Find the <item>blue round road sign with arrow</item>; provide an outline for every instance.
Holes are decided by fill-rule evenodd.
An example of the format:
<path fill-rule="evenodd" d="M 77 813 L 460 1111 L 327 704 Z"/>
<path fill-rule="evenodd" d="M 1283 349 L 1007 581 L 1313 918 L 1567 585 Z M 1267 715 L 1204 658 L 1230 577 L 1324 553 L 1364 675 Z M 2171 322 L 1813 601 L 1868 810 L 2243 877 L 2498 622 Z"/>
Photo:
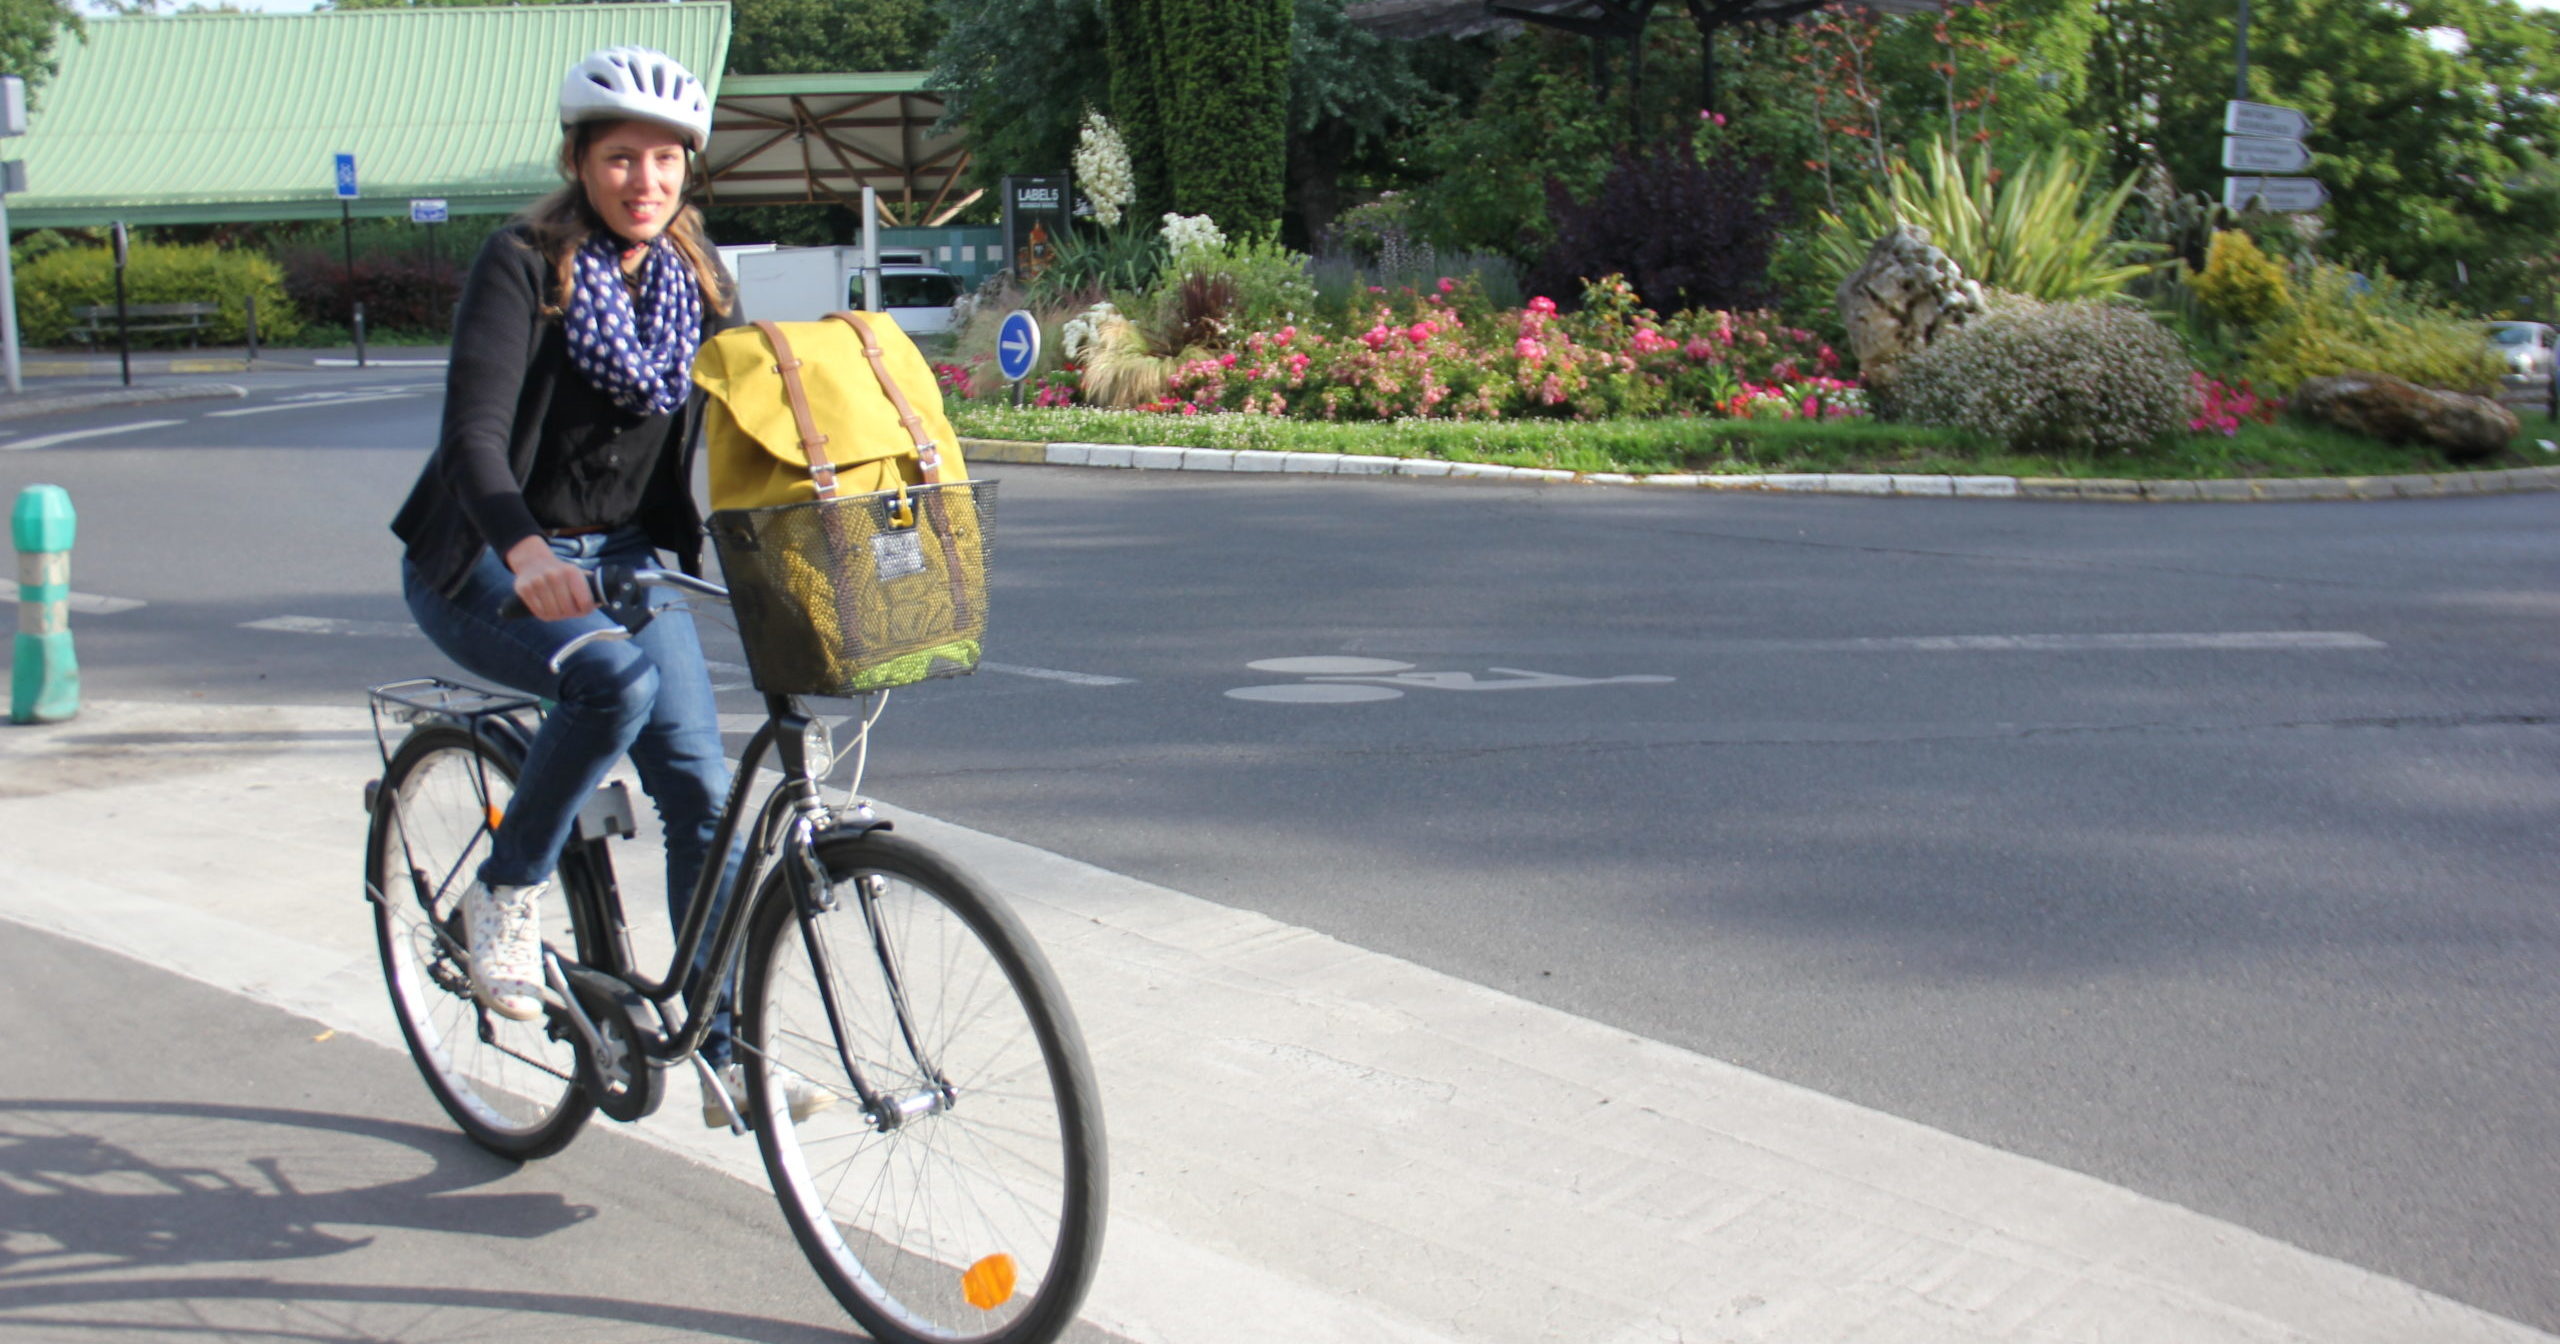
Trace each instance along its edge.
<path fill-rule="evenodd" d="M 1029 374 L 1039 354 L 1041 335 L 1039 324 L 1026 310 L 1016 310 L 1007 315 L 1000 326 L 997 345 L 999 371 L 1008 381 L 1019 382 Z"/>

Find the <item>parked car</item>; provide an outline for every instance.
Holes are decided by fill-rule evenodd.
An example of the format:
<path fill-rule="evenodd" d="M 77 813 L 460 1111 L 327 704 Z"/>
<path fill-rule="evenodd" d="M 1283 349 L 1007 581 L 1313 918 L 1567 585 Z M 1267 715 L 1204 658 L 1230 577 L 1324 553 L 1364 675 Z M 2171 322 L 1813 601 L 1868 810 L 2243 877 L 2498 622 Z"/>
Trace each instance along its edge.
<path fill-rule="evenodd" d="M 2560 333 L 2552 325 L 2527 321 L 2500 321 L 2487 324 L 2487 332 L 2493 348 L 2505 362 L 2502 391 L 2509 398 L 2548 396 L 2554 377 L 2555 341 L 2560 341 Z"/>

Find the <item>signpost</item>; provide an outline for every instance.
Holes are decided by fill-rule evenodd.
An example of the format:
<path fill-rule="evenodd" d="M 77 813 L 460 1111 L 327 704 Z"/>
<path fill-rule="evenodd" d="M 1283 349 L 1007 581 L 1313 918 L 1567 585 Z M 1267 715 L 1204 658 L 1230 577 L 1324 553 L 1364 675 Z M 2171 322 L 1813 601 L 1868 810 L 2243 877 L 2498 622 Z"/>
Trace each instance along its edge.
<path fill-rule="evenodd" d="M 409 216 L 412 222 L 425 227 L 427 246 L 429 283 L 431 287 L 430 302 L 433 303 L 441 297 L 441 259 L 437 241 L 436 226 L 448 222 L 449 213 L 446 200 L 413 198 L 409 203 Z"/>
<path fill-rule="evenodd" d="M 340 152 L 333 156 L 334 191 L 341 204 L 342 218 L 342 242 L 347 294 L 352 306 L 352 323 L 358 368 L 365 367 L 362 305 L 355 301 L 351 221 L 351 202 L 359 196 L 356 156 L 350 152 Z"/>
<path fill-rule="evenodd" d="M 2309 119 L 2297 109 L 2235 98 L 2226 102 L 2222 164 L 2226 170 L 2253 175 L 2226 177 L 2223 204 L 2234 213 L 2254 208 L 2289 213 L 2317 210 L 2329 197 L 2319 180 L 2305 177 L 2268 177 L 2253 174 L 2302 172 L 2311 166 L 2313 156 L 2302 142 L 2310 129 Z"/>
<path fill-rule="evenodd" d="M 1030 373 L 1037 360 L 1041 344 L 1041 328 L 1031 314 L 1024 310 L 1015 310 L 1007 315 L 1000 324 L 997 346 L 999 372 L 1013 385 L 1016 406 L 1021 402 L 1021 383 Z"/>
<path fill-rule="evenodd" d="M 128 291 L 126 274 L 129 257 L 128 231 L 124 222 L 119 220 L 112 223 L 112 245 L 122 383 L 129 388 L 132 383 L 130 356 Z"/>
<path fill-rule="evenodd" d="M 6 170 L 5 182 L 0 184 L 0 364 L 5 364 L 5 381 L 8 392 L 15 395 L 23 390 L 18 331 L 15 310 L 14 277 L 10 256 L 5 196 L 26 190 L 23 160 L 10 160 L 0 168 Z M 22 136 L 27 130 L 25 83 L 19 76 L 0 77 L 0 137 Z"/>

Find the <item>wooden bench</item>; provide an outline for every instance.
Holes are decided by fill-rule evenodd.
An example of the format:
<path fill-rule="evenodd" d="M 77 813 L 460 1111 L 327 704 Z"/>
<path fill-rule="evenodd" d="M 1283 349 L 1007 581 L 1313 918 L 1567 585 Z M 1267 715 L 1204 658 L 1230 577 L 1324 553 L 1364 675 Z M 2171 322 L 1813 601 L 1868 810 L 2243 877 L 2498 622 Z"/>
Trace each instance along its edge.
<path fill-rule="evenodd" d="M 128 304 L 126 329 L 132 333 L 187 332 L 189 346 L 194 348 L 200 334 L 210 329 L 211 320 L 221 312 L 217 304 L 198 303 Z M 117 308 L 112 305 L 92 305 L 72 309 L 79 322 L 68 333 L 71 338 L 93 347 L 117 330 Z"/>

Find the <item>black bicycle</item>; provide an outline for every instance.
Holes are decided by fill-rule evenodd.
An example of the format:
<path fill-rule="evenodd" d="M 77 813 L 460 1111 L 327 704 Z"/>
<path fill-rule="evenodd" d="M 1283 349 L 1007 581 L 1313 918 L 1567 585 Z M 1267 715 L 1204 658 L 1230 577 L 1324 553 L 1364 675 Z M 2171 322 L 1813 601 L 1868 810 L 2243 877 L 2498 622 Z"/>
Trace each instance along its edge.
<path fill-rule="evenodd" d="M 750 840 L 728 891 L 718 862 L 706 862 L 666 971 L 652 977 L 636 964 L 608 847 L 636 830 L 627 790 L 610 783 L 584 806 L 546 898 L 543 1015 L 520 1023 L 490 1012 L 473 998 L 461 898 L 501 821 L 542 707 L 536 698 L 424 677 L 370 690 L 383 776 L 368 786 L 367 887 L 392 1004 L 426 1083 L 463 1131 L 493 1153 L 526 1160 L 561 1150 L 595 1111 L 628 1122 L 656 1109 L 670 1069 L 690 1061 L 737 1131 L 751 1129 L 797 1242 L 849 1314 L 877 1340 L 1026 1344 L 1054 1339 L 1071 1322 L 1097 1267 L 1106 1205 L 1105 1141 L 1094 1074 L 1068 1003 L 1042 953 L 1008 907 L 951 863 L 899 836 L 859 798 L 861 766 L 880 705 L 868 705 L 852 736 L 854 802 L 830 809 L 819 791 L 839 757 L 823 720 L 795 697 L 766 695 L 766 719 L 745 746 L 709 853 L 726 854 L 744 823 Z M 630 630 L 647 619 L 644 588 L 667 587 L 725 601 L 721 586 L 667 571 L 607 569 L 597 576 L 598 601 Z M 738 986 L 733 1033 L 749 1102 L 740 1116 L 699 1055 L 722 983 Z M 768 754 L 781 775 L 751 812 L 748 803 Z"/>

